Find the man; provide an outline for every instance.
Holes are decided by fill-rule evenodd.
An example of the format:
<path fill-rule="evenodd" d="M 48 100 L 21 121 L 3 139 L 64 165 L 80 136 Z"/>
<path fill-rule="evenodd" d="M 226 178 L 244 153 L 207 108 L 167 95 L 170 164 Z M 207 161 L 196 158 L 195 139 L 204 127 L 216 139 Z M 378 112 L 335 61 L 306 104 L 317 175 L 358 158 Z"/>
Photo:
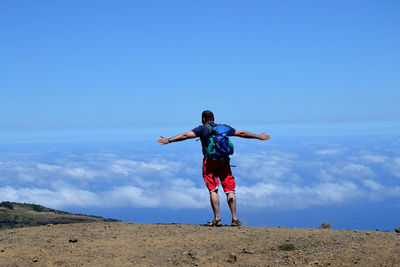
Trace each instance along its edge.
<path fill-rule="evenodd" d="M 231 171 L 229 157 L 227 158 L 215 160 L 207 156 L 207 149 L 210 142 L 211 128 L 218 125 L 214 122 L 214 116 L 212 112 L 208 110 L 202 112 L 202 125 L 201 125 L 186 133 L 183 133 L 171 138 L 162 137 L 157 141 L 162 145 L 194 138 L 200 137 L 202 145 L 202 151 L 204 156 L 203 163 L 203 177 L 210 194 L 210 201 L 214 216 L 214 220 L 207 225 L 212 226 L 222 226 L 219 210 L 219 201 L 218 190 L 219 184 L 218 177 L 220 180 L 224 191 L 227 197 L 227 201 L 232 215 L 232 221 L 231 226 L 240 226 L 241 224 L 237 217 L 236 210 L 235 181 Z M 226 125 L 228 128 L 227 135 L 253 139 L 266 140 L 270 139 L 270 136 L 263 133 L 258 135 L 245 131 L 238 130 Z"/>

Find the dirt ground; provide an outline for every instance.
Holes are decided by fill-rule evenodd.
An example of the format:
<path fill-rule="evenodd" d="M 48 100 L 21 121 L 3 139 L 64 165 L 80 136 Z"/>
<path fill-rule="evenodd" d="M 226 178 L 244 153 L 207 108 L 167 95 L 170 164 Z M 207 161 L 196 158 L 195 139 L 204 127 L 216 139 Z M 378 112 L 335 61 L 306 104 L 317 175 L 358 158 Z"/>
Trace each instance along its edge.
<path fill-rule="evenodd" d="M 400 234 L 390 232 L 314 229 L 263 228 L 255 227 L 211 227 L 195 225 L 181 225 L 143 224 L 116 222 L 87 223 L 43 226 L 4 230 L 0 230 L 0 266 L 193 266 L 368 266 L 400 266 Z"/>

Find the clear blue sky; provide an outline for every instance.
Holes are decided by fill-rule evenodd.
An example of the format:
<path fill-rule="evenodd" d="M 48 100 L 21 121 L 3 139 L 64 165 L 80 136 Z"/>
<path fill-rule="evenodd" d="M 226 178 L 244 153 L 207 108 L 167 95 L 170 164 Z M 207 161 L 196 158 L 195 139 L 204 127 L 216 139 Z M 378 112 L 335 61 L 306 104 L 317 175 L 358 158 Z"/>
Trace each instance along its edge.
<path fill-rule="evenodd" d="M 313 123 L 383 121 L 400 121 L 400 75 L 400 1 L 151 1 L 0 1 L 0 127 L 1 131 L 32 130 L 114 128 L 198 124 L 201 111 L 206 108 L 215 111 L 217 120 L 232 124 Z"/>

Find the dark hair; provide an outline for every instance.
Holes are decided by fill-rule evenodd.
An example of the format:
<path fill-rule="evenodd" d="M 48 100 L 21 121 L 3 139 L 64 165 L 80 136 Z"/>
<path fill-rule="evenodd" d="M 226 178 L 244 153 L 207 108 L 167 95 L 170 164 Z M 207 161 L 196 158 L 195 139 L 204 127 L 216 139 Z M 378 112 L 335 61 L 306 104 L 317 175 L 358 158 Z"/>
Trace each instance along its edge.
<path fill-rule="evenodd" d="M 202 112 L 202 122 L 206 123 L 204 122 L 214 121 L 214 115 L 210 110 L 206 110 Z"/>

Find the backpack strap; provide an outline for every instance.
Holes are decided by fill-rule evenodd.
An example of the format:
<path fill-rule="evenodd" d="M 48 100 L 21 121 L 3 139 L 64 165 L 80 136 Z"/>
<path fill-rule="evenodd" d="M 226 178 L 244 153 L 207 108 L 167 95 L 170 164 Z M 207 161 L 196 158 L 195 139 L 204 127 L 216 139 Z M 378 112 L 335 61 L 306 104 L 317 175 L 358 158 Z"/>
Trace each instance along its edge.
<path fill-rule="evenodd" d="M 213 127 L 211 125 L 207 124 L 203 125 L 211 132 Z"/>

